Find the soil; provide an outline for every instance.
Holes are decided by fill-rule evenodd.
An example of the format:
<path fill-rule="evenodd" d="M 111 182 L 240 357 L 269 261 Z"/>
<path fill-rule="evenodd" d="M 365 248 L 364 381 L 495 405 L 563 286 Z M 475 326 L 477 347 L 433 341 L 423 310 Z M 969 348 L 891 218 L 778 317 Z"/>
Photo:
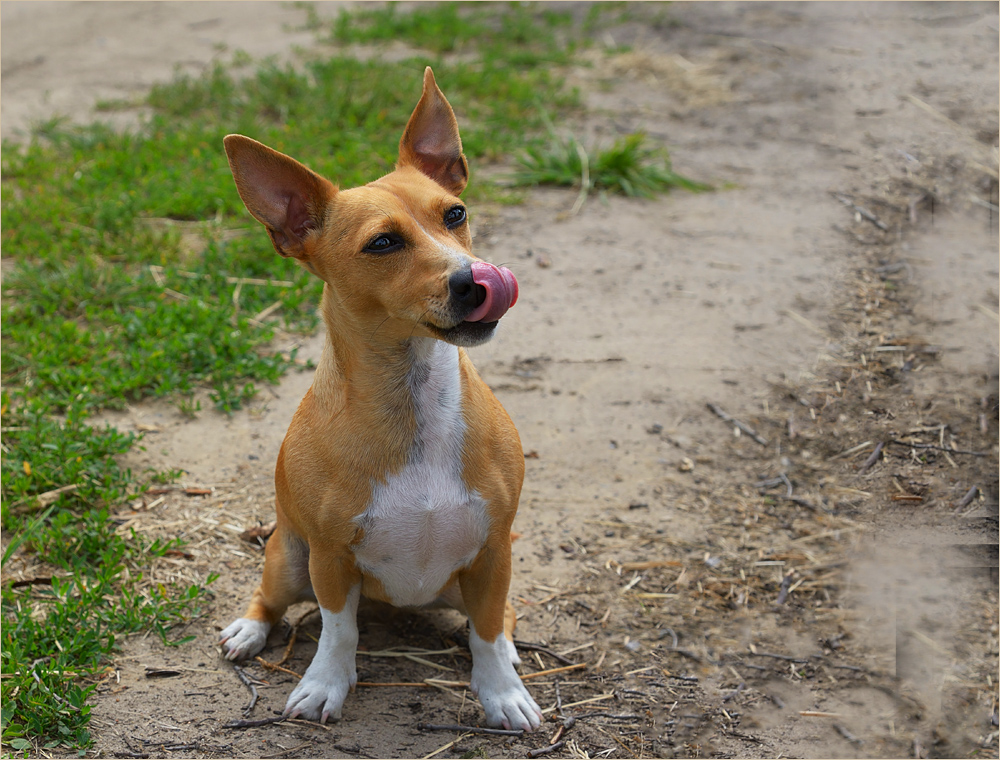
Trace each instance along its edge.
<path fill-rule="evenodd" d="M 632 48 L 565 72 L 586 98 L 587 113 L 564 127 L 601 144 L 638 129 L 669 146 L 678 172 L 718 185 L 716 192 L 639 200 L 593 197 L 573 216 L 574 190 L 538 189 L 521 206 L 475 208 L 476 254 L 516 271 L 522 294 L 494 341 L 470 354 L 520 428 L 527 464 L 511 593 L 519 612 L 518 638 L 549 651 L 522 650 L 522 674 L 576 662 L 587 667 L 527 681 L 551 721 L 526 738 L 421 729 L 418 724 L 480 724 L 482 709 L 461 686 L 426 686 L 424 679 L 469 680 L 464 621 L 458 614 L 361 609 L 360 681 L 424 683 L 413 687 L 361 686 L 347 699 L 342 722 L 326 726 L 294 721 L 237 729 L 250 693 L 217 651 L 217 632 L 242 611 L 262 566 L 262 551 L 240 532 L 272 521 L 272 469 L 287 423 L 311 380 L 309 371 L 294 372 L 229 418 L 207 411 L 190 420 L 167 402 L 142 403 L 106 419 L 124 429 L 145 431 L 145 450 L 129 458 L 132 468 L 183 468 L 181 486 L 122 507 L 123 528 L 187 540 L 186 555 L 159 560 L 150 578 L 192 582 L 218 572 L 204 614 L 181 631 L 195 641 L 170 649 L 154 637 L 131 636 L 93 699 L 94 757 L 520 757 L 550 744 L 566 719 L 554 757 L 997 757 L 997 523 L 998 265 L 997 256 L 998 10 L 995 3 L 752 3 L 672 4 L 637 21 L 600 31 L 600 44 Z M 3 136 L 56 113 L 88 121 L 96 98 L 128 97 L 180 68 L 195 72 L 234 49 L 293 58 L 317 47 L 294 5 L 278 3 L 2 3 Z M 252 661 L 243 670 L 258 682 L 254 720 L 274 716 L 311 659 L 321 622 L 305 604 L 287 614 L 297 634 L 282 672 Z M 282 661 L 288 630 L 273 633 L 263 660 Z M 299 358 L 317 358 L 320 334 L 301 343 Z M 713 412 L 710 405 L 751 428 L 759 439 Z M 407 646 L 447 654 L 401 657 Z M 150 678 L 149 668 L 174 671 L 174 677 Z"/>

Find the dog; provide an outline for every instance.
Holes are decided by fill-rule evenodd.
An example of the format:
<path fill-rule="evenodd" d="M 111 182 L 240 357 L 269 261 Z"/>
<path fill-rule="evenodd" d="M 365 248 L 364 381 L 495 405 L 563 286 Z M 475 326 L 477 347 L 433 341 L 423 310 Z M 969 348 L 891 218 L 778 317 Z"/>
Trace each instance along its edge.
<path fill-rule="evenodd" d="M 519 436 L 508 414 L 476 372 L 464 348 L 486 343 L 519 293 L 513 273 L 473 257 L 466 207 L 459 198 L 468 181 L 468 169 L 455 116 L 428 66 L 421 96 L 400 139 L 398 163 L 392 173 L 361 187 L 342 190 L 293 159 L 242 135 L 229 135 L 223 141 L 238 192 L 251 215 L 264 225 L 277 253 L 294 259 L 325 282 L 320 310 L 326 326 L 326 343 L 312 384 L 293 417 L 276 461 L 276 527 L 266 546 L 263 576 L 243 616 L 220 632 L 220 645 L 229 661 L 250 657 L 264 648 L 269 631 L 293 602 L 315 599 L 321 609 L 322 631 L 315 657 L 287 701 L 283 715 L 321 721 L 341 719 L 343 701 L 356 684 L 357 608 L 361 595 L 402 608 L 446 604 L 468 615 L 473 664 L 469 688 L 483 705 L 488 725 L 529 731 L 540 726 L 542 714 L 515 671 L 519 658 L 513 643 L 514 612 L 507 599 L 511 574 L 511 529 L 523 481 L 524 459 Z"/>

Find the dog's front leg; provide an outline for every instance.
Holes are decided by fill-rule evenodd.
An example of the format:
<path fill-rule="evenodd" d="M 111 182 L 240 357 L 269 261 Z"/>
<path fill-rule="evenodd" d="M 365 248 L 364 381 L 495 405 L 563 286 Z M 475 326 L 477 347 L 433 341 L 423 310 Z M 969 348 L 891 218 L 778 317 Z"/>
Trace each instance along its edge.
<path fill-rule="evenodd" d="M 310 559 L 310 573 L 322 617 L 322 630 L 316 654 L 299 684 L 290 695 L 283 714 L 291 718 L 299 717 L 324 723 L 329 719 L 337 720 L 341 718 L 342 705 L 349 691 L 353 691 L 357 682 L 356 665 L 356 653 L 358 641 L 358 630 L 356 618 L 361 588 L 360 577 L 350 586 L 344 587 L 345 579 L 339 573 L 333 578 L 323 573 L 331 571 L 328 564 Z"/>
<path fill-rule="evenodd" d="M 470 688 L 480 701 L 485 711 L 488 724 L 492 726 L 530 731 L 541 724 L 542 715 L 538 705 L 528 692 L 515 670 L 515 664 L 519 661 L 513 643 L 504 636 L 504 619 L 511 572 L 510 561 L 510 543 L 508 537 L 505 550 L 491 551 L 485 548 L 470 568 L 459 576 L 462 597 L 469 615 L 470 627 L 470 648 L 473 658 L 473 665 Z"/>

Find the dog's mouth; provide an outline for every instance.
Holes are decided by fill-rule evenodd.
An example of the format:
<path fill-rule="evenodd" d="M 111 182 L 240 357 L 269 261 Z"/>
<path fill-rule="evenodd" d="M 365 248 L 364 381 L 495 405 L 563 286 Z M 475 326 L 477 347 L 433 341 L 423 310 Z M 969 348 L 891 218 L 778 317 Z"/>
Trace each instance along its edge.
<path fill-rule="evenodd" d="M 448 328 L 443 328 L 428 322 L 424 322 L 425 326 L 438 338 L 446 342 L 463 347 L 473 347 L 489 341 L 492 337 L 499 321 L 486 322 L 480 321 L 476 322 L 464 321 Z"/>

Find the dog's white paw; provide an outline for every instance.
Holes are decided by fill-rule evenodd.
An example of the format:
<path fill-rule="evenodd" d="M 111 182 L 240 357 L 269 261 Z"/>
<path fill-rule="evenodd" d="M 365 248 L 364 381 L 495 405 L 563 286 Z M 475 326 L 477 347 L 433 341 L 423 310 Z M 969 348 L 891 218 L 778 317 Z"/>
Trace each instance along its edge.
<path fill-rule="evenodd" d="M 354 667 L 321 669 L 310 666 L 297 687 L 292 691 L 282 715 L 294 718 L 298 717 L 323 723 L 331 719 L 338 722 L 341 718 L 343 704 L 349 691 L 353 690 L 357 679 Z"/>
<path fill-rule="evenodd" d="M 513 681 L 506 679 L 497 680 L 484 678 L 476 679 L 475 667 L 470 687 L 483 706 L 488 724 L 494 727 L 500 727 L 511 730 L 532 731 L 540 726 L 542 718 L 542 712 L 515 673 Z"/>
<path fill-rule="evenodd" d="M 541 725 L 542 715 L 540 709 L 525 687 L 514 669 L 514 663 L 519 661 L 515 646 L 501 634 L 492 643 L 488 643 L 479 636 L 474 625 L 470 625 L 470 649 L 473 655 L 473 666 L 469 689 L 478 697 L 485 711 L 489 726 L 518 730 L 531 731 Z"/>
<path fill-rule="evenodd" d="M 241 660 L 255 655 L 264 648 L 270 628 L 269 624 L 263 621 L 252 620 L 245 618 L 239 618 L 221 632 L 219 642 L 223 649 L 226 659 L 231 660 Z"/>

